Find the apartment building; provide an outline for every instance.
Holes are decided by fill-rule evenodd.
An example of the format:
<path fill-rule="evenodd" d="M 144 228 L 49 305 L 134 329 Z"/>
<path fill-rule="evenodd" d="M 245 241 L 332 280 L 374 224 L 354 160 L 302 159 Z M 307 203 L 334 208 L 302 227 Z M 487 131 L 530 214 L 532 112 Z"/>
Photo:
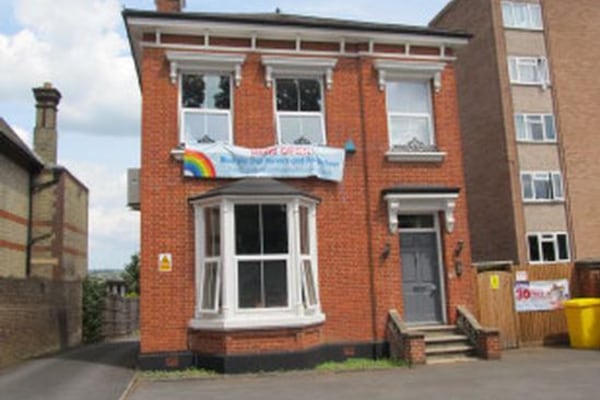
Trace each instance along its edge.
<path fill-rule="evenodd" d="M 374 357 L 386 354 L 389 311 L 396 310 L 408 325 L 441 325 L 455 322 L 458 305 L 474 308 L 473 275 L 471 263 L 454 68 L 456 50 L 468 43 L 468 34 L 428 28 L 281 14 L 228 14 L 183 12 L 181 1 L 157 0 L 157 11 L 124 10 L 124 16 L 142 91 L 142 134 L 139 203 L 130 205 L 141 212 L 141 364 L 143 368 L 182 368 L 193 365 L 231 372 L 312 366 L 320 360 L 359 356 Z"/>
<path fill-rule="evenodd" d="M 520 265 L 568 263 L 600 256 L 600 221 L 597 217 L 600 205 L 597 200 L 600 193 L 600 166 L 596 161 L 600 144 L 595 131 L 600 117 L 595 109 L 600 100 L 600 81 L 594 79 L 594 67 L 600 59 L 600 52 L 595 47 L 592 39 L 599 30 L 596 21 L 600 20 L 600 4 L 594 1 L 522 0 L 505 1 L 497 0 L 453 0 L 430 22 L 432 27 L 466 30 L 474 35 L 471 45 L 459 50 L 457 68 L 461 120 L 473 257 L 475 261 L 509 260 Z"/>

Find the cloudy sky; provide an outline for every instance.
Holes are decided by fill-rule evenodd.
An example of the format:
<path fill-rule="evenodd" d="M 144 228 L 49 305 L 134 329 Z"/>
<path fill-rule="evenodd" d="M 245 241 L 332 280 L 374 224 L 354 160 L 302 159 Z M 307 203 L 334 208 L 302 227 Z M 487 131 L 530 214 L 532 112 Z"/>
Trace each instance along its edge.
<path fill-rule="evenodd" d="M 154 0 L 0 0 L 0 115 L 30 144 L 34 118 L 34 106 L 31 88 L 50 80 L 63 94 L 59 109 L 59 164 L 66 166 L 90 188 L 90 269 L 121 268 L 139 247 L 139 213 L 126 209 L 126 168 L 139 166 L 140 94 L 120 12 L 123 8 L 154 9 Z M 446 4 L 448 0 L 265 0 L 239 1 L 187 0 L 187 11 L 258 12 L 272 12 L 278 7 L 285 13 L 290 13 L 418 25 L 424 25 Z"/>

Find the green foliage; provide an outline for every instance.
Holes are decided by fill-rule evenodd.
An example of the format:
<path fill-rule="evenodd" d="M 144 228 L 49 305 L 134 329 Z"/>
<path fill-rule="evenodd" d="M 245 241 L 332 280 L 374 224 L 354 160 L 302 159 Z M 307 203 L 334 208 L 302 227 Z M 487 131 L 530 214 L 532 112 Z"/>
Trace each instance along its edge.
<path fill-rule="evenodd" d="M 102 329 L 102 316 L 106 292 L 106 287 L 104 281 L 94 278 L 87 277 L 83 282 L 83 300 L 82 298 L 83 310 L 82 337 L 84 343 L 93 343 L 103 340 Z"/>
<path fill-rule="evenodd" d="M 160 370 L 142 371 L 140 377 L 151 380 L 178 379 L 195 378 L 210 377 L 216 375 L 215 371 L 203 369 L 193 368 L 188 368 L 190 369 L 169 371 L 165 370 Z"/>
<path fill-rule="evenodd" d="M 121 275 L 127 286 L 128 295 L 139 295 L 139 274 L 140 260 L 139 253 L 134 253 L 131 257 L 130 262 L 125 265 L 125 268 Z"/>
<path fill-rule="evenodd" d="M 363 358 L 350 358 L 341 362 L 327 362 L 320 364 L 316 367 L 317 370 L 326 371 L 339 371 L 362 370 L 385 369 L 408 366 L 405 362 L 399 361 L 394 361 L 390 359 L 380 359 L 376 360 Z"/>

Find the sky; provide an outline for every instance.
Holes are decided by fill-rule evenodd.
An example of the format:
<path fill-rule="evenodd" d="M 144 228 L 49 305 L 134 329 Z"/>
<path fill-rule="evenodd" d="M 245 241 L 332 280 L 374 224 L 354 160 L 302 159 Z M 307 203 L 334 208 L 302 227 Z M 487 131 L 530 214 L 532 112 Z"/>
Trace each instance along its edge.
<path fill-rule="evenodd" d="M 123 8 L 154 10 L 154 0 L 0 0 L 0 114 L 30 146 L 34 122 L 34 101 L 31 89 L 50 81 L 62 94 L 58 117 L 58 163 L 70 169 L 90 189 L 89 230 L 89 269 L 121 269 L 139 248 L 139 212 L 130 211 L 126 206 L 126 169 L 140 165 L 140 93 L 121 14 Z M 235 0 L 187 0 L 185 11 L 208 12 L 273 12 L 277 8 L 286 13 L 414 25 L 425 25 L 449 0 Z"/>

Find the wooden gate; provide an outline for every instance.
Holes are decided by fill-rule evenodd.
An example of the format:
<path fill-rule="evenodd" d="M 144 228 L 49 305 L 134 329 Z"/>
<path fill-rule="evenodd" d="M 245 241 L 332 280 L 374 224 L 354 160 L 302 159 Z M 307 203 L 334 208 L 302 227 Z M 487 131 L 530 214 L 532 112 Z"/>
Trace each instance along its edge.
<path fill-rule="evenodd" d="M 513 292 L 514 280 L 510 264 L 502 264 L 498 265 L 478 265 L 477 287 L 479 300 L 480 322 L 484 327 L 496 327 L 500 332 L 500 337 L 503 348 L 508 349 L 518 347 L 518 332 L 517 319 L 515 311 Z"/>

